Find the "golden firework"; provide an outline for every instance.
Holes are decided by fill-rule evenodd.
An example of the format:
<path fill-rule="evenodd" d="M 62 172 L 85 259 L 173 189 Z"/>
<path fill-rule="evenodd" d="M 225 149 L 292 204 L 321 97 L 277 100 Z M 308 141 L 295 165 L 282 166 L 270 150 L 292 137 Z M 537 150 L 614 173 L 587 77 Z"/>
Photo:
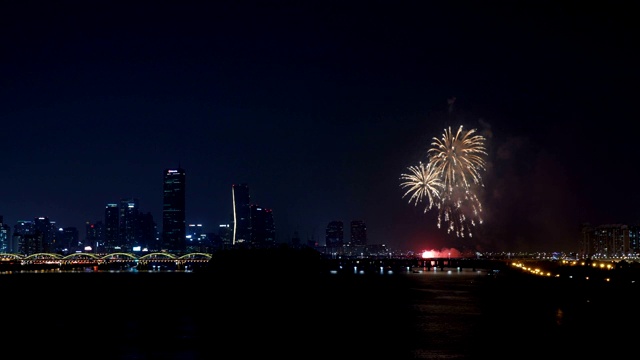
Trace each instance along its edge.
<path fill-rule="evenodd" d="M 416 205 L 427 198 L 429 203 L 425 206 L 425 213 L 435 205 L 438 209 L 437 224 L 439 228 L 446 222 L 448 234 L 453 232 L 459 237 L 472 236 L 471 227 L 482 223 L 482 205 L 476 193 L 483 186 L 481 172 L 485 170 L 487 152 L 485 146 L 485 138 L 477 134 L 475 129 L 466 130 L 461 125 L 455 133 L 450 128 L 446 128 L 441 138 L 433 138 L 432 146 L 427 152 L 429 161 L 425 164 L 421 162 L 416 166 L 408 167 L 412 174 L 401 174 L 401 186 L 408 189 L 403 196 L 403 198 L 410 194 L 409 203 Z"/>
<path fill-rule="evenodd" d="M 443 188 L 443 185 L 440 179 L 440 174 L 435 171 L 431 165 L 420 162 L 418 166 L 411 166 L 407 168 L 412 172 L 409 174 L 402 174 L 400 178 L 403 182 L 399 185 L 404 188 L 408 188 L 406 192 L 404 193 L 403 198 L 410 194 L 409 203 L 413 202 L 416 206 L 426 198 L 428 201 L 425 206 L 424 212 L 426 213 L 440 197 L 440 192 Z"/>

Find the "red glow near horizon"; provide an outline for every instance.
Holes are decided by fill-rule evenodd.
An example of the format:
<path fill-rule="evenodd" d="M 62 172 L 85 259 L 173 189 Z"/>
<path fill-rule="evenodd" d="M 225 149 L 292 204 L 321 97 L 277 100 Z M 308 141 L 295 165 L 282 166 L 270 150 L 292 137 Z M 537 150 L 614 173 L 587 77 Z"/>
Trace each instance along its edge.
<path fill-rule="evenodd" d="M 458 250 L 451 248 L 453 249 L 449 249 L 433 250 L 435 249 L 429 250 L 423 250 L 422 253 L 422 258 L 455 258 L 460 257 L 460 253 Z"/>
<path fill-rule="evenodd" d="M 422 258 L 433 258 L 438 257 L 437 254 L 437 252 L 433 250 L 429 250 L 429 251 L 426 250 L 422 252 Z"/>

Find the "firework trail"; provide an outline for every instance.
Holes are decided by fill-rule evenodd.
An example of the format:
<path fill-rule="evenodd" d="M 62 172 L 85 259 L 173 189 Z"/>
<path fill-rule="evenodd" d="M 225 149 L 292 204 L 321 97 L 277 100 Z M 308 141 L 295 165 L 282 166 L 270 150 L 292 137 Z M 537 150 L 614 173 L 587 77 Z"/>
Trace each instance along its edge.
<path fill-rule="evenodd" d="M 487 154 L 484 144 L 485 138 L 477 134 L 475 129 L 465 131 L 461 125 L 455 133 L 450 128 L 446 128 L 441 138 L 433 138 L 432 146 L 427 152 L 429 161 L 425 164 L 420 162 L 418 166 L 412 166 L 408 168 L 413 174 L 401 174 L 401 187 L 408 188 L 402 198 L 410 194 L 409 203 L 417 205 L 427 197 L 428 203 L 424 211 L 425 213 L 435 205 L 438 209 L 437 225 L 440 229 L 446 223 L 447 233 L 455 233 L 457 237 L 472 236 L 471 227 L 482 223 L 482 205 L 476 193 L 477 189 L 483 187 L 481 172 L 485 170 L 485 158 Z"/>
<path fill-rule="evenodd" d="M 436 172 L 432 166 L 421 162 L 416 166 L 411 166 L 407 168 L 412 172 L 409 174 L 401 174 L 400 179 L 404 181 L 399 185 L 403 188 L 408 188 L 406 192 L 404 193 L 403 198 L 410 194 L 409 203 L 413 202 L 416 206 L 426 198 L 429 199 L 424 210 L 425 213 L 432 208 L 436 200 L 439 200 L 441 191 L 444 187 L 440 179 L 440 174 Z"/>

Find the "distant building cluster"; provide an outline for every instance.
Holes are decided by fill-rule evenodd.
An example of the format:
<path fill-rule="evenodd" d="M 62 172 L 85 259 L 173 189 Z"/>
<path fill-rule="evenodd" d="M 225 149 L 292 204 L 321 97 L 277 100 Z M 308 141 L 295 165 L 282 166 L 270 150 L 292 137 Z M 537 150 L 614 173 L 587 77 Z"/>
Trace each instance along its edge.
<path fill-rule="evenodd" d="M 262 207 L 256 204 L 252 204 L 248 184 L 234 184 L 232 187 L 233 211 L 233 226 L 231 246 L 235 246 L 257 248 L 261 248 L 274 246 L 276 242 L 275 226 L 272 209 Z"/>
<path fill-rule="evenodd" d="M 579 255 L 582 258 L 599 259 L 615 259 L 638 258 L 640 251 L 640 226 L 619 224 L 608 224 L 596 226 L 587 223 L 582 225 L 582 234 Z"/>
<path fill-rule="evenodd" d="M 389 253 L 384 245 L 372 245 L 368 244 L 367 235 L 367 228 L 365 222 L 361 220 L 351 220 L 349 230 L 349 240 L 345 242 L 345 235 L 344 222 L 340 220 L 333 220 L 328 223 L 325 233 L 325 247 L 320 247 L 316 244 L 311 244 L 325 254 L 334 257 L 368 257 L 372 255 L 383 255 Z"/>
<path fill-rule="evenodd" d="M 221 249 L 236 248 L 268 248 L 276 245 L 276 230 L 272 209 L 252 203 L 248 184 L 243 183 L 231 185 L 232 211 L 229 223 L 219 224 L 217 232 L 206 232 L 202 224 L 186 224 L 186 173 L 183 168 L 164 169 L 163 188 L 162 231 L 158 230 L 157 223 L 150 212 L 142 212 L 138 198 L 125 198 L 105 205 L 103 218 L 95 221 L 86 221 L 83 240 L 77 227 L 59 227 L 54 220 L 44 217 L 18 221 L 12 228 L 0 218 L 0 253 L 12 253 L 26 255 L 42 253 L 55 253 L 65 255 L 80 252 L 88 252 L 105 254 L 121 252 L 130 253 L 151 252 L 190 253 L 198 252 L 211 253 Z M 302 244 L 296 231 L 289 243 L 294 247 L 311 247 L 330 257 L 363 257 L 388 255 L 388 249 L 383 245 L 368 244 L 366 223 L 361 220 L 352 220 L 349 225 L 349 237 L 346 241 L 343 221 L 330 221 L 326 228 L 325 245 L 318 244 L 314 238 Z"/>
<path fill-rule="evenodd" d="M 0 215 L 0 253 L 13 253 L 27 255 L 42 253 L 56 253 L 64 255 L 77 252 L 111 253 L 118 252 L 167 252 L 176 253 L 199 252 L 212 252 L 222 248 L 234 247 L 267 247 L 275 244 L 275 228 L 272 210 L 250 202 L 249 188 L 247 184 L 232 185 L 233 213 L 229 224 L 220 224 L 217 233 L 209 233 L 204 231 L 202 224 L 186 224 L 186 171 L 179 167 L 174 169 L 165 169 L 163 179 L 162 229 L 159 233 L 157 224 L 150 212 L 142 212 L 137 198 L 124 198 L 116 202 L 106 204 L 103 219 L 86 222 L 84 239 L 80 238 L 79 230 L 75 227 L 58 227 L 56 222 L 46 217 L 36 217 L 32 220 L 18 220 L 12 230 L 10 225 L 5 223 L 2 215 Z"/>

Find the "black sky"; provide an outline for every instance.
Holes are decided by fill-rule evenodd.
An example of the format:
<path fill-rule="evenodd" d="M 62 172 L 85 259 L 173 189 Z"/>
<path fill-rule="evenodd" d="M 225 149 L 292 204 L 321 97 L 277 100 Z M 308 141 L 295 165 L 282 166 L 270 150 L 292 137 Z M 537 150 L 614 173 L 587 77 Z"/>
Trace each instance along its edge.
<path fill-rule="evenodd" d="M 253 203 L 273 209 L 278 240 L 286 243 L 297 230 L 302 240 L 316 239 L 323 245 L 326 225 L 333 220 L 365 220 L 370 243 L 384 243 L 396 249 L 463 249 L 521 251 L 577 251 L 581 224 L 640 224 L 635 168 L 639 153 L 636 141 L 638 64 L 637 43 L 638 26 L 629 2 L 612 2 L 588 5 L 583 2 L 359 1 L 175 1 L 64 1 L 58 2 L 4 1 L 0 2 L 0 106 L 2 166 L 0 212 L 7 224 L 44 215 L 62 226 L 77 226 L 84 237 L 84 222 L 102 220 L 105 205 L 125 197 L 138 197 L 142 211 L 151 213 L 161 226 L 163 169 L 181 166 L 187 171 L 187 222 L 204 224 L 209 232 L 230 220 L 232 183 L 249 183 Z M 487 138 L 488 165 L 483 177 L 484 223 L 475 230 L 472 238 L 457 238 L 436 227 L 435 215 L 403 200 L 398 176 L 424 158 L 433 137 L 441 137 L 445 126 L 475 128 Z M 456 97 L 453 114 L 447 114 L 447 98 Z"/>

